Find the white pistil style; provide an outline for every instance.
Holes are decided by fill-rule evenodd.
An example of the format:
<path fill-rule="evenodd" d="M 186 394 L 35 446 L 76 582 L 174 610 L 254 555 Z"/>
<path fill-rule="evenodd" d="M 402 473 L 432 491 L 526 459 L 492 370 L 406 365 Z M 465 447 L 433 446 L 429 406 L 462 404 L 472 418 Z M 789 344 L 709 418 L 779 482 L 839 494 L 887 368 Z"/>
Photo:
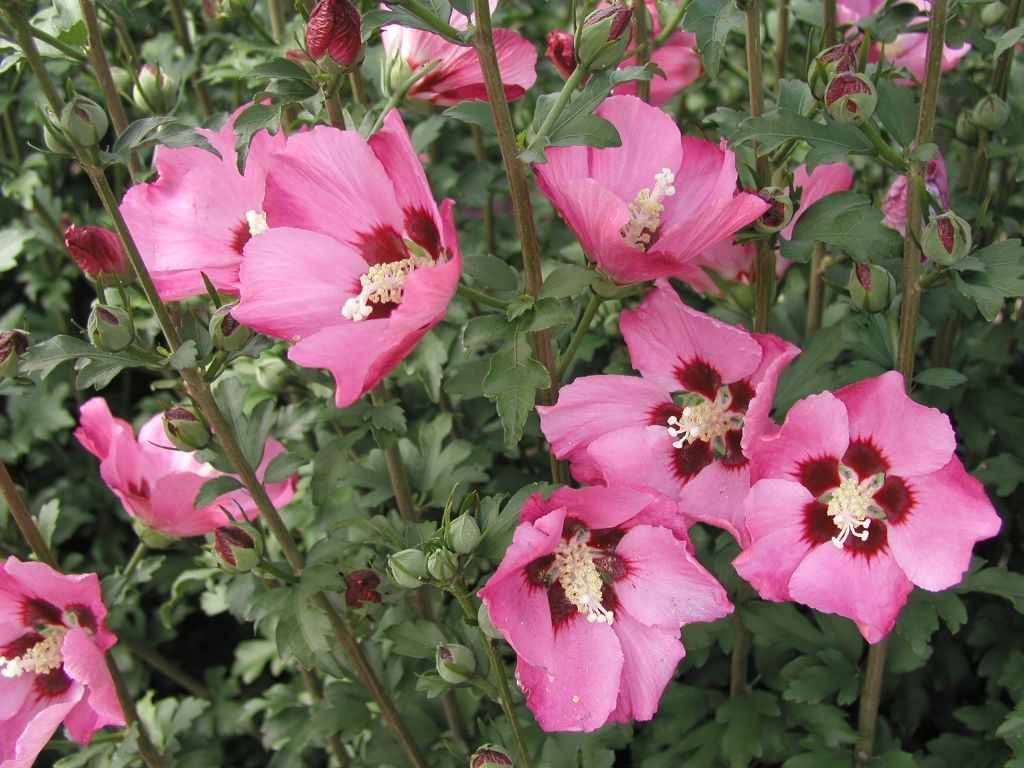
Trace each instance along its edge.
<path fill-rule="evenodd" d="M 588 531 L 584 530 L 577 533 L 571 540 L 561 542 L 555 553 L 554 564 L 558 571 L 558 578 L 568 600 L 582 613 L 586 614 L 589 622 L 613 624 L 615 614 L 602 606 L 604 582 L 596 567 L 593 556 L 586 542 Z"/>
<path fill-rule="evenodd" d="M 405 280 L 417 267 L 433 265 L 433 260 L 425 253 L 415 253 L 401 260 L 373 265 L 360 278 L 362 289 L 357 296 L 347 299 L 342 308 L 342 316 L 355 322 L 366 319 L 373 311 L 371 304 L 390 303 L 401 303 Z"/>
<path fill-rule="evenodd" d="M 0 675 L 6 678 L 16 678 L 25 673 L 44 675 L 62 666 L 63 662 L 61 651 L 63 640 L 68 630 L 62 627 L 49 629 L 43 639 L 29 648 L 20 656 L 9 659 L 0 655 Z"/>
<path fill-rule="evenodd" d="M 839 465 L 840 485 L 821 497 L 821 501 L 827 504 L 827 512 L 840 532 L 830 540 L 838 548 L 842 548 L 851 535 L 863 541 L 867 540 L 872 519 L 884 517 L 884 512 L 874 501 L 874 495 L 882 487 L 885 477 L 881 472 L 859 482 L 857 474 L 845 465 Z"/>
<path fill-rule="evenodd" d="M 670 169 L 664 168 L 655 177 L 655 189 L 644 188 L 640 190 L 633 202 L 628 205 L 630 220 L 622 230 L 621 234 L 626 243 L 635 248 L 646 250 L 651 240 L 661 223 L 661 215 L 664 211 L 663 199 L 674 195 L 676 191 L 673 185 L 676 176 Z"/>
<path fill-rule="evenodd" d="M 705 400 L 697 404 L 685 406 L 679 416 L 671 416 L 668 420 L 668 433 L 677 439 L 673 444 L 674 448 L 681 449 L 686 444 L 702 441 L 710 443 L 732 430 L 741 429 L 743 425 L 743 414 L 728 410 L 729 402 L 724 390 L 720 390 L 714 401 Z"/>
<path fill-rule="evenodd" d="M 245 213 L 245 217 L 248 225 L 250 236 L 254 237 L 265 232 L 269 229 L 266 213 L 256 210 L 250 210 Z"/>

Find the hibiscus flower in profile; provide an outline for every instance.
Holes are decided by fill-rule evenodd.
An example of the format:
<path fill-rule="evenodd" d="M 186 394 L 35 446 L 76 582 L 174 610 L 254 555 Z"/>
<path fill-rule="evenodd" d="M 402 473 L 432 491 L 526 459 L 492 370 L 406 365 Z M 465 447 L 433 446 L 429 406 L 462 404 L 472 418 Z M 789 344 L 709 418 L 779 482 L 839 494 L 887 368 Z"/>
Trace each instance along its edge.
<path fill-rule="evenodd" d="M 260 512 L 246 490 L 240 489 L 222 495 L 198 510 L 193 503 L 200 488 L 209 480 L 224 475 L 210 465 L 197 460 L 194 453 L 175 449 L 164 431 L 165 413 L 154 416 L 141 428 L 137 440 L 130 424 L 112 415 L 104 398 L 93 398 L 80 407 L 80 424 L 73 434 L 83 446 L 100 460 L 100 473 L 103 480 L 119 499 L 128 515 L 146 527 L 176 537 L 202 536 L 230 523 L 226 508 L 233 517 L 253 519 Z M 294 497 L 295 476 L 280 482 L 268 484 L 267 491 L 275 507 L 286 504 Z M 262 479 L 270 461 L 286 450 L 278 441 L 269 439 L 256 475 Z"/>
<path fill-rule="evenodd" d="M 9 556 L 0 570 L 0 764 L 7 768 L 29 768 L 60 724 L 64 724 L 71 739 L 87 745 L 96 730 L 105 726 L 124 726 L 125 718 L 103 655 L 117 640 L 104 624 L 106 612 L 96 574 L 64 575 L 40 562 L 24 562 Z"/>
<path fill-rule="evenodd" d="M 746 542 L 742 518 L 742 502 L 749 488 L 749 461 L 744 445 L 758 436 L 776 429 L 769 415 L 779 373 L 800 350 L 771 334 L 752 334 L 687 307 L 667 281 L 658 281 L 654 290 L 636 310 L 623 312 L 620 325 L 632 362 L 642 376 L 604 375 L 580 377 L 561 390 L 556 405 L 538 407 L 542 429 L 558 459 L 569 459 L 572 473 L 580 482 L 605 485 L 636 484 L 650 487 L 677 499 L 690 522 L 703 521 L 729 530 L 742 544 Z"/>
<path fill-rule="evenodd" d="M 219 132 L 197 129 L 219 153 L 221 157 L 197 147 L 168 148 L 160 146 L 156 152 L 157 181 L 132 186 L 123 197 L 121 211 L 162 299 L 172 301 L 207 293 L 200 272 L 205 273 L 218 290 L 230 294 L 238 294 L 238 270 L 246 242 L 267 229 L 263 203 L 265 178 L 270 158 L 285 146 L 285 138 L 281 131 L 275 137 L 262 130 L 254 136 L 246 163 L 244 176 L 237 171 L 233 125 L 239 108 Z"/>
<path fill-rule="evenodd" d="M 822 612 L 838 614 L 854 620 L 867 642 L 877 643 L 888 634 L 914 585 L 936 592 L 957 584 L 968 567 L 974 543 L 997 534 L 1001 523 L 980 482 L 967 474 L 955 453 L 955 438 L 947 415 L 916 403 L 906 395 L 901 374 L 894 372 L 804 399 L 793 407 L 780 431 L 752 445 L 752 487 L 744 505 L 751 544 L 733 561 L 737 571 L 767 600 L 800 602 Z"/>
<path fill-rule="evenodd" d="M 908 189 L 909 178 L 902 175 L 896 178 L 889 190 L 881 208 L 884 215 L 883 223 L 905 235 L 907 215 Z M 939 202 L 942 212 L 950 208 L 950 197 L 948 177 L 943 156 L 939 152 L 926 163 L 925 180 L 927 191 Z M 931 210 L 936 210 L 932 205 Z"/>
<path fill-rule="evenodd" d="M 548 163 L 535 166 L 538 185 L 580 240 L 586 256 L 617 283 L 631 283 L 686 274 L 686 264 L 714 244 L 730 239 L 736 231 L 758 218 L 770 206 L 757 195 L 736 191 L 737 176 L 734 153 L 705 140 L 682 136 L 672 117 L 633 96 L 611 96 L 595 112 L 615 125 L 623 144 L 619 147 L 599 149 L 585 146 L 547 148 Z"/>
<path fill-rule="evenodd" d="M 241 301 L 232 313 L 236 320 L 260 332 L 294 342 L 288 357 L 301 366 L 329 369 L 337 381 L 336 405 L 346 407 L 381 381 L 444 314 L 460 277 L 461 261 L 450 199 L 438 208 L 398 111 L 390 112 L 381 130 L 367 142 L 359 133 L 324 126 L 290 137 L 287 149 L 272 159 L 264 204 L 271 229 L 247 243 L 241 271 Z"/>
<path fill-rule="evenodd" d="M 433 62 L 438 63 L 411 87 L 406 96 L 449 107 L 465 100 L 487 100 L 484 79 L 477 52 L 471 45 L 457 45 L 432 32 L 389 24 L 381 30 L 381 35 L 388 59 L 386 69 L 393 85 Z M 537 53 L 532 44 L 512 29 L 496 28 L 493 32 L 496 53 L 506 98 L 512 100 L 521 98 L 535 82 Z M 468 27 L 467 17 L 454 10 L 449 24 L 457 29 L 464 30 Z M 491 12 L 497 5 L 497 0 L 490 0 Z"/>
<path fill-rule="evenodd" d="M 547 500 L 537 493 L 524 504 L 512 543 L 497 570 L 479 592 L 492 620 L 518 654 L 517 679 L 538 722 L 546 730 L 592 731 L 609 721 L 649 720 L 656 712 L 661 695 L 685 652 L 679 636 L 682 624 L 720 619 L 733 611 L 725 591 L 693 556 L 676 504 L 660 494 L 644 489 L 594 487 L 558 490 Z"/>

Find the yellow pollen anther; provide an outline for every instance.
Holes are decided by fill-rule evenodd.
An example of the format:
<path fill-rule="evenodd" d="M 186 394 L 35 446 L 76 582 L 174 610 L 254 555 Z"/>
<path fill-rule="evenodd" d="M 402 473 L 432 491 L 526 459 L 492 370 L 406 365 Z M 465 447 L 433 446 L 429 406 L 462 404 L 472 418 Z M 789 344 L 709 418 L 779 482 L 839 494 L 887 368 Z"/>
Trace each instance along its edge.
<path fill-rule="evenodd" d="M 401 303 L 405 280 L 417 267 L 430 265 L 434 262 L 426 254 L 417 254 L 401 260 L 373 265 L 360 278 L 362 289 L 357 296 L 347 299 L 342 309 L 343 317 L 355 321 L 363 320 L 372 313 L 374 303 Z"/>
<path fill-rule="evenodd" d="M 43 639 L 28 649 L 20 656 L 9 659 L 0 655 L 0 675 L 7 678 L 13 678 L 18 677 L 25 673 L 31 673 L 43 675 L 61 667 L 63 663 L 61 652 L 62 643 L 67 630 L 62 627 L 51 629 Z"/>
<path fill-rule="evenodd" d="M 878 473 L 860 482 L 854 471 L 840 465 L 840 485 L 825 495 L 827 499 L 827 512 L 840 532 L 830 540 L 838 548 L 842 548 L 851 535 L 863 541 L 867 540 L 872 519 L 882 514 L 881 510 L 874 502 L 874 495 L 881 487 L 884 481 L 884 475 Z"/>
<path fill-rule="evenodd" d="M 705 401 L 695 405 L 683 407 L 681 415 L 668 418 L 668 433 L 677 439 L 672 446 L 680 450 L 685 444 L 691 444 L 697 441 L 711 442 L 722 437 L 731 430 L 741 429 L 743 425 L 743 414 L 736 412 L 729 412 L 728 407 L 729 403 L 721 391 L 714 401 Z"/>
<path fill-rule="evenodd" d="M 588 532 L 582 531 L 571 540 L 562 542 L 556 551 L 554 564 L 559 573 L 558 578 L 567 598 L 581 613 L 585 613 L 589 622 L 613 624 L 614 613 L 604 608 L 602 604 L 604 583 L 595 565 L 592 553 L 584 539 Z"/>
<path fill-rule="evenodd" d="M 644 188 L 640 190 L 633 202 L 628 205 L 630 220 L 622 230 L 621 234 L 626 243 L 635 248 L 645 251 L 650 244 L 651 238 L 660 225 L 664 206 L 662 200 L 675 194 L 676 188 L 672 185 L 675 179 L 674 173 L 667 167 L 655 176 L 655 189 Z"/>

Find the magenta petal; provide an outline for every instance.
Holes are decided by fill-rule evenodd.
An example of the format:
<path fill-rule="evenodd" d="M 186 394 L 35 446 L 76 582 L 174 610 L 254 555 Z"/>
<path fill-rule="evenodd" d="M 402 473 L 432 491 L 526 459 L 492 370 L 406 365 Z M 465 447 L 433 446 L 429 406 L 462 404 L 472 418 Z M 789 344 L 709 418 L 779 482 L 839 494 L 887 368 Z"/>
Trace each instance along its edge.
<path fill-rule="evenodd" d="M 761 358 L 761 347 L 747 332 L 687 307 L 666 280 L 658 280 L 655 288 L 636 310 L 622 312 L 620 325 L 633 365 L 642 375 L 667 391 L 682 389 L 676 369 L 697 360 L 706 363 L 715 370 L 723 383 L 730 383 L 750 376 L 757 368 Z"/>
<path fill-rule="evenodd" d="M 402 211 L 421 211 L 430 215 L 439 233 L 442 226 L 435 201 L 424 171 L 422 162 L 414 151 L 409 134 L 397 109 L 393 109 L 388 113 L 380 130 L 369 139 L 369 146 L 384 168 L 386 174 L 394 182 L 395 198 Z"/>
<path fill-rule="evenodd" d="M 796 403 L 790 411 L 780 431 L 771 437 L 763 437 L 750 443 L 745 449 L 749 449 L 751 462 L 751 482 L 755 483 L 764 478 L 798 478 L 801 465 L 806 461 L 820 459 L 840 459 L 845 453 L 850 441 L 850 431 L 846 406 L 828 391 L 817 395 L 812 395 Z"/>
<path fill-rule="evenodd" d="M 749 466 L 729 467 L 721 461 L 714 461 L 687 482 L 680 491 L 678 497 L 680 509 L 687 518 L 722 528 L 732 534 L 743 548 L 750 542 L 744 523 L 743 503 L 750 488 L 750 477 Z"/>
<path fill-rule="evenodd" d="M 757 341 L 763 351 L 758 367 L 749 378 L 755 393 L 748 406 L 744 418 L 742 445 L 745 454 L 749 456 L 749 444 L 763 436 L 768 436 L 777 432 L 778 427 L 770 416 L 779 376 L 783 370 L 800 352 L 799 348 L 772 334 L 753 334 L 753 338 Z"/>
<path fill-rule="evenodd" d="M 667 685 L 671 681 L 678 663 L 685 655 L 685 650 L 679 638 L 679 628 L 654 628 L 640 623 L 627 614 L 617 615 L 613 627 L 620 644 L 624 659 L 622 679 L 616 706 L 608 720 L 615 722 L 628 722 L 632 720 L 650 720 L 657 711 L 659 701 Z"/>
<path fill-rule="evenodd" d="M 943 590 L 958 583 L 969 566 L 973 547 L 976 542 L 997 535 L 1001 526 L 1001 519 L 989 500 L 981 483 L 967 473 L 959 459 L 954 456 L 947 466 L 936 472 L 910 479 L 908 483 L 913 500 L 910 509 L 896 521 L 887 524 L 888 541 L 893 554 L 908 578 L 918 586 L 931 591 Z"/>
<path fill-rule="evenodd" d="M 844 403 L 849 414 L 850 436 L 852 441 L 860 439 L 871 441 L 884 457 L 891 473 L 904 477 L 931 473 L 947 465 L 955 449 L 955 438 L 947 415 L 936 409 L 917 404 L 906 395 L 902 376 L 898 372 L 892 371 L 880 376 L 849 385 L 837 391 L 836 396 Z"/>
<path fill-rule="evenodd" d="M 102 652 L 82 628 L 73 628 L 66 634 L 62 647 L 65 674 L 87 688 L 85 695 L 68 716 L 66 724 L 73 739 L 81 743 L 87 743 L 95 729 L 109 725 L 121 726 L 125 724 L 124 714 Z"/>
<path fill-rule="evenodd" d="M 790 598 L 823 612 L 841 615 L 854 620 L 867 642 L 874 644 L 883 639 L 892 629 L 913 585 L 888 549 L 883 549 L 871 556 L 866 556 L 847 547 L 839 548 L 830 543 L 824 543 L 812 550 L 795 571 L 790 582 Z"/>
<path fill-rule="evenodd" d="M 678 497 L 686 481 L 675 469 L 674 460 L 676 450 L 672 445 L 674 439 L 668 432 L 667 426 L 650 426 L 637 425 L 618 429 L 593 440 L 587 449 L 586 465 L 589 480 L 578 476 L 581 481 L 601 483 L 608 486 L 635 485 L 648 487 L 673 498 Z"/>
<path fill-rule="evenodd" d="M 17 712 L 14 717 L 0 722 L 0 767 L 5 768 L 32 768 L 36 759 L 83 693 L 82 687 L 74 684 L 63 696 L 47 701 L 38 698 Z M 6 693 L 4 685 L 0 691 Z"/>
<path fill-rule="evenodd" d="M 675 512 L 676 506 L 671 500 L 646 488 L 608 487 L 595 486 L 576 489 L 561 488 L 545 500 L 538 495 L 533 496 L 521 511 L 521 522 L 531 522 L 553 510 L 564 510 L 565 516 L 578 519 L 591 529 L 607 529 L 638 523 L 637 517 L 657 519 Z"/>
<path fill-rule="evenodd" d="M 713 203 L 693 218 L 678 222 L 666 222 L 658 239 L 651 248 L 649 255 L 672 255 L 677 263 L 686 262 L 699 256 L 702 252 L 716 244 L 730 241 L 735 233 L 761 216 L 767 209 L 767 205 L 760 197 L 744 192 L 724 200 Z M 674 276 L 676 272 L 671 272 L 668 276 Z"/>
<path fill-rule="evenodd" d="M 151 499 L 151 510 L 147 515 L 140 510 L 139 518 L 150 527 L 178 537 L 186 537 L 204 535 L 227 523 L 230 518 L 214 503 L 200 509 L 193 508 L 195 497 L 206 482 L 217 475 L 212 471 L 209 476 L 190 473 L 169 473 L 157 479 Z M 238 508 L 229 508 L 232 514 L 237 516 Z"/>
<path fill-rule="evenodd" d="M 706 140 L 684 135 L 681 139 L 682 164 L 678 174 L 677 194 L 667 199 L 662 217 L 663 224 L 667 229 L 681 222 L 694 221 L 706 216 L 708 209 L 730 201 L 736 195 L 737 177 L 735 155 L 725 147 Z M 768 205 L 761 201 L 762 212 Z"/>

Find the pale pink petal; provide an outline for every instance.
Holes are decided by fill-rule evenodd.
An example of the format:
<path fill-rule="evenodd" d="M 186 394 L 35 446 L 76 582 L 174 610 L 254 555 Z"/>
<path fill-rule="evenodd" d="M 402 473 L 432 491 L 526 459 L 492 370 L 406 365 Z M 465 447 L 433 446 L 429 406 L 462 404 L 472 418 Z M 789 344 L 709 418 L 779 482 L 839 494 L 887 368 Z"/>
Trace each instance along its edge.
<path fill-rule="evenodd" d="M 386 116 L 382 128 L 369 139 L 369 146 L 382 165 L 388 177 L 394 181 L 395 198 L 402 211 L 422 211 L 430 216 L 439 232 L 442 226 L 435 201 L 423 168 L 423 164 L 413 149 L 410 137 L 398 110 L 393 108 Z"/>
<path fill-rule="evenodd" d="M 125 724 L 124 715 L 109 671 L 102 653 L 83 628 L 72 628 L 65 637 L 61 651 L 64 662 L 64 671 L 69 677 L 85 686 L 86 692 L 83 698 L 69 715 L 66 722 L 70 735 L 78 742 L 87 744 L 95 729 L 109 725 L 121 726 Z"/>
<path fill-rule="evenodd" d="M 613 628 L 621 646 L 624 659 L 621 683 L 615 709 L 608 718 L 613 722 L 628 722 L 632 720 L 649 721 L 656 713 L 661 695 L 673 676 L 678 663 L 685 656 L 685 650 L 679 639 L 679 629 L 652 628 L 636 621 L 627 612 L 616 616 Z"/>
<path fill-rule="evenodd" d="M 678 493 L 679 506 L 684 515 L 692 520 L 706 523 L 726 530 L 734 536 L 743 548 L 750 542 L 743 523 L 744 516 L 743 503 L 750 488 L 750 479 L 749 463 L 738 466 L 727 466 L 721 461 L 714 461 L 689 480 Z"/>
<path fill-rule="evenodd" d="M 749 446 L 756 440 L 763 436 L 774 434 L 779 429 L 770 416 L 779 377 L 783 370 L 801 351 L 798 347 L 772 334 L 753 334 L 753 337 L 761 347 L 762 355 L 758 368 L 750 377 L 750 382 L 754 389 L 755 395 L 751 400 L 745 413 L 742 446 L 745 454 L 749 456 Z"/>
<path fill-rule="evenodd" d="M 210 478 L 190 473 L 170 473 L 157 479 L 150 501 L 151 509 L 144 513 L 140 510 L 140 519 L 151 528 L 178 537 L 186 537 L 204 535 L 229 522 L 229 517 L 214 504 L 198 509 L 193 506 L 197 493 Z M 238 515 L 237 508 L 229 508 L 232 514 Z"/>
<path fill-rule="evenodd" d="M 14 717 L 0 722 L 0 768 L 30 768 L 34 765 L 36 758 L 56 731 L 83 693 L 81 685 L 73 685 L 60 697 L 46 701 L 36 698 L 32 704 L 21 709 Z"/>
<path fill-rule="evenodd" d="M 706 215 L 709 208 L 730 201 L 736 193 L 737 174 L 735 155 L 723 144 L 719 146 L 709 141 L 689 136 L 682 136 L 680 145 L 682 156 L 677 175 L 676 194 L 664 200 L 665 210 L 662 216 L 663 228 L 668 229 L 678 223 L 695 221 Z M 768 206 L 762 201 L 761 212 Z"/>
<path fill-rule="evenodd" d="M 747 447 L 751 461 L 751 482 L 755 483 L 764 478 L 796 478 L 803 463 L 810 460 L 825 459 L 840 459 L 845 453 L 850 441 L 850 430 L 846 406 L 828 391 L 804 399 L 795 404 L 788 414 L 784 424 L 778 433 L 752 441 Z"/>
<path fill-rule="evenodd" d="M 35 676 L 30 674 L 24 674 L 17 677 L 0 679 L 0 733 L 2 733 L 2 724 L 11 719 L 22 709 L 32 706 L 32 700 L 36 698 L 33 690 L 34 686 Z M 26 630 L 24 626 L 18 626 L 9 638 L 5 640 L 4 644 L 24 634 Z M 0 752 L 0 757 L 4 753 Z"/>
<path fill-rule="evenodd" d="M 850 441 L 861 439 L 871 441 L 887 463 L 891 473 L 904 477 L 934 472 L 947 464 L 955 449 L 955 438 L 947 415 L 936 409 L 917 404 L 906 395 L 902 376 L 898 372 L 892 371 L 879 376 L 849 385 L 837 391 L 836 395 L 845 405 L 849 415 Z"/>
<path fill-rule="evenodd" d="M 749 283 L 756 253 L 755 247 L 751 243 L 737 244 L 728 239 L 714 244 L 680 267 L 672 275 L 685 282 L 698 292 L 720 297 L 721 292 L 704 268 L 711 269 L 725 279 Z"/>
<path fill-rule="evenodd" d="M 768 204 L 758 196 L 745 192 L 713 202 L 693 218 L 664 224 L 656 240 L 652 245 L 647 256 L 670 255 L 679 262 L 684 262 L 696 257 L 703 251 L 718 243 L 731 241 L 736 232 L 757 219 L 767 210 Z"/>
<path fill-rule="evenodd" d="M 650 59 L 664 71 L 665 77 L 656 74 L 650 82 L 650 104 L 660 107 L 699 78 L 703 72 L 694 36 L 688 32 L 677 31 L 671 35 L 666 43 L 652 52 Z M 615 88 L 613 93 L 620 94 L 635 95 L 637 87 L 634 81 Z M 620 67 L 637 65 L 635 57 L 623 61 Z"/>
<path fill-rule="evenodd" d="M 887 547 L 869 557 L 848 547 L 838 548 L 828 542 L 815 547 L 796 569 L 790 581 L 791 599 L 823 612 L 837 614 L 852 619 L 868 642 L 874 644 L 883 639 L 891 630 L 913 586 Z"/>
<path fill-rule="evenodd" d="M 932 591 L 942 590 L 958 584 L 969 566 L 975 542 L 997 535 L 1001 526 L 1001 519 L 989 500 L 981 483 L 966 473 L 960 460 L 954 456 L 947 466 L 936 472 L 907 480 L 913 502 L 908 511 L 897 519 L 886 523 L 889 545 L 897 561 L 910 580 L 920 587 Z"/>
<path fill-rule="evenodd" d="M 598 482 L 609 486 L 636 485 L 650 488 L 676 499 L 687 481 L 675 471 L 674 458 L 676 450 L 672 445 L 675 438 L 669 435 L 667 427 L 639 425 L 624 427 L 596 438 L 590 443 L 583 466 L 587 468 L 587 482 Z"/>

